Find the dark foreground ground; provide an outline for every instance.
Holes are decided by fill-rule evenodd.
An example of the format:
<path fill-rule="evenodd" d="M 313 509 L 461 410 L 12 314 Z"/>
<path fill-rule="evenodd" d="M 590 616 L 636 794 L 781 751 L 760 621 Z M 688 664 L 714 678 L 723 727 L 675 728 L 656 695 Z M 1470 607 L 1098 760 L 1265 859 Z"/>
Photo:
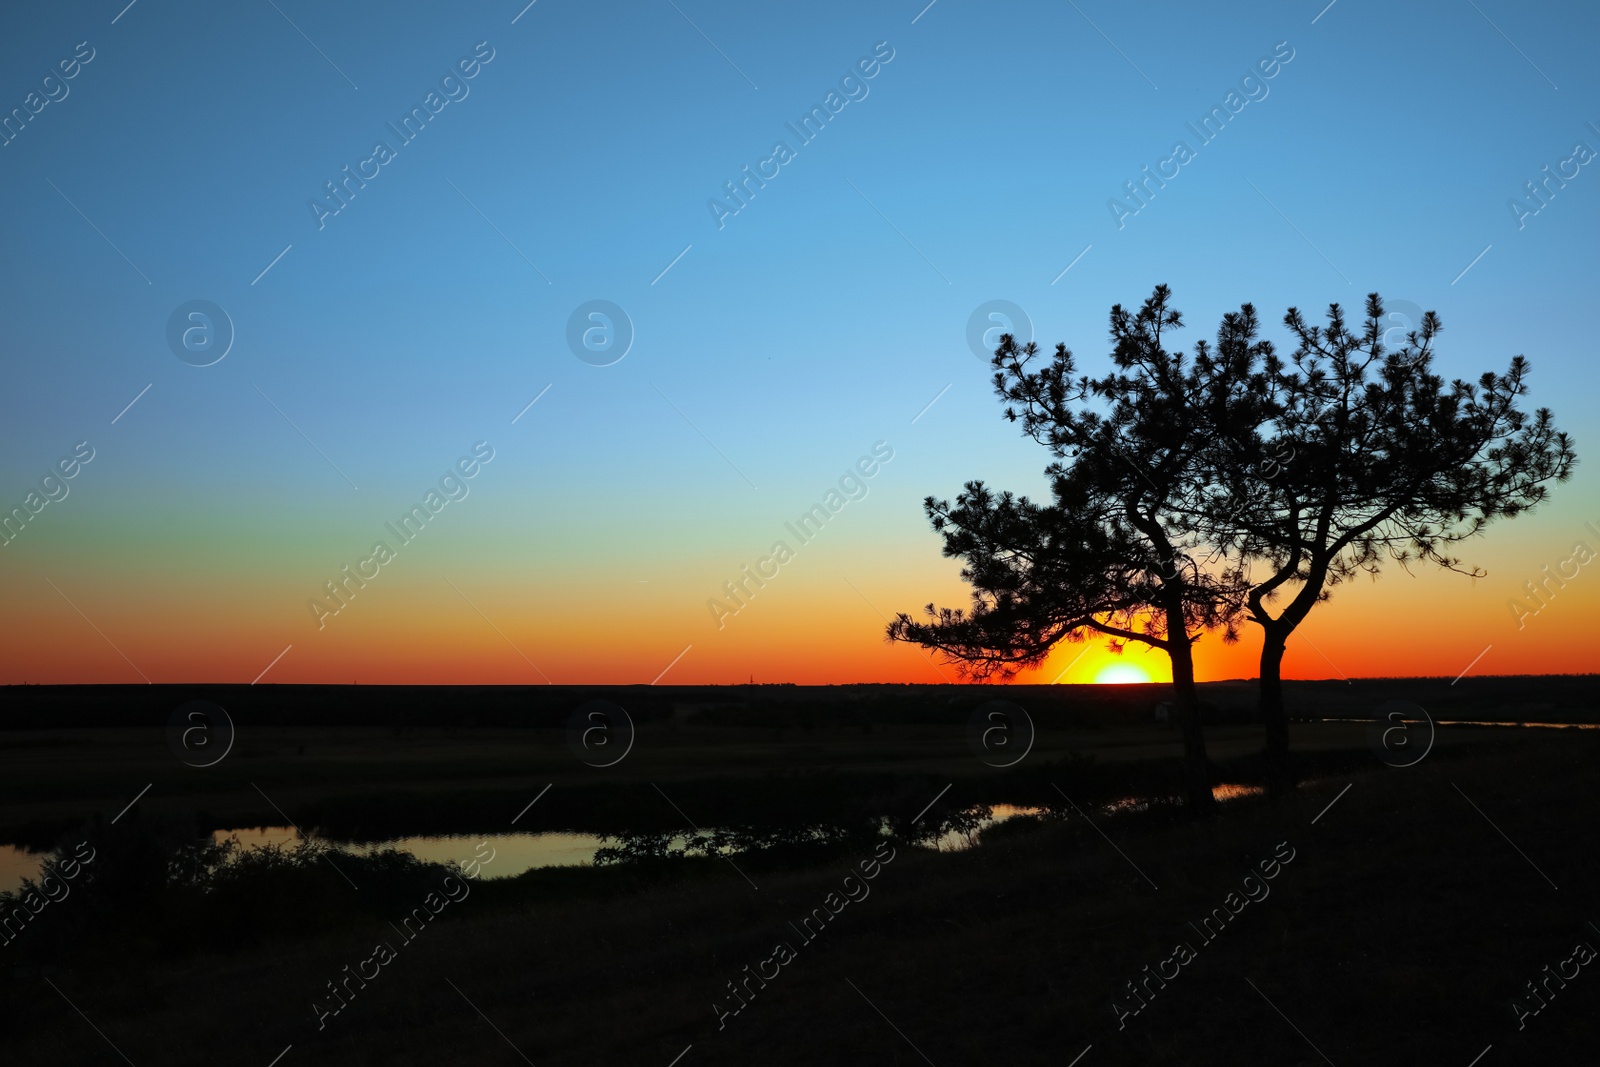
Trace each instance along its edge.
<path fill-rule="evenodd" d="M 360 872 L 359 890 L 322 866 L 231 911 L 171 900 L 96 927 L 102 904 L 86 894 L 53 902 L 1 952 L 1 1063 L 268 1064 L 851 1064 L 1456 1064 L 1595 1063 L 1600 1043 L 1600 976 L 1587 961 L 1600 946 L 1597 765 L 1600 731 L 1467 730 L 1408 768 L 1384 767 L 1356 734 L 1316 735 L 1307 785 L 1288 801 L 1235 800 L 1214 820 L 1196 823 L 1168 804 L 1091 821 L 1063 795 L 1048 816 L 1005 823 L 969 852 L 937 854 L 898 841 L 889 860 L 854 840 L 813 855 L 680 860 L 456 883 L 414 941 L 392 926 L 425 900 L 437 870 L 398 893 L 375 872 Z M 1133 779 L 1150 772 L 1129 735 L 1113 730 L 1103 760 L 1050 756 L 1026 783 L 1055 776 L 1073 792 L 1096 787 L 1095 765 Z M 898 771 L 900 803 L 942 811 L 971 781 L 937 798 L 948 753 L 930 746 Z M 337 1001 L 328 986 L 363 967 L 367 982 L 349 979 Z M 811 789 L 826 773 L 814 769 L 790 788 Z M 673 799 L 698 780 L 682 766 Z M 112 830 L 139 832 L 138 810 Z M 394 958 L 368 964 L 382 941 Z M 1259 741 L 1241 725 L 1241 752 Z"/>
<path fill-rule="evenodd" d="M 0 690 L 0 842 L 44 848 L 89 818 L 112 819 L 139 794 L 138 812 L 192 812 L 211 828 L 297 824 L 347 839 L 381 839 L 414 833 L 502 833 L 535 792 L 550 784 L 550 794 L 516 823 L 522 831 L 668 828 L 683 822 L 655 790 L 658 784 L 702 823 L 776 817 L 781 809 L 825 816 L 839 803 L 871 803 L 891 794 L 917 811 L 922 789 L 957 781 L 956 800 L 1036 804 L 1060 800 L 1053 784 L 1110 797 L 1175 786 L 1178 734 L 1155 723 L 1153 711 L 1171 687 L 1153 684 L 1113 686 L 731 686 L 727 687 L 25 686 Z M 1287 683 L 1294 747 L 1317 770 L 1321 753 L 1368 751 L 1366 719 L 1385 708 L 1442 721 L 1600 723 L 1600 675 L 1532 678 L 1396 679 Z M 1220 682 L 1201 685 L 1209 750 L 1223 782 L 1254 781 L 1262 731 L 1254 723 L 1254 683 Z M 1031 733 L 984 734 L 984 710 L 996 699 L 1026 712 Z M 183 711 L 193 699 L 207 701 L 227 714 L 227 723 L 189 731 Z M 1488 728 L 1440 730 L 1438 748 L 1493 739 Z M 599 701 L 620 717 L 597 731 L 585 711 Z M 1020 747 L 1028 756 L 1010 768 L 996 769 Z"/>

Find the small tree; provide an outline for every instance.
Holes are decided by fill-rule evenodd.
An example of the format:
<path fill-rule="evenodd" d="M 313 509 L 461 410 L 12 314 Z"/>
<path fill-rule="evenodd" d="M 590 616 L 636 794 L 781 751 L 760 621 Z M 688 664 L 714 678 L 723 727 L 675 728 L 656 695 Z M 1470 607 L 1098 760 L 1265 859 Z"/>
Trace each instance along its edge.
<path fill-rule="evenodd" d="M 1218 448 L 1219 410 L 1251 392 L 1243 380 L 1271 349 L 1254 338 L 1255 320 L 1248 308 L 1224 318 L 1215 348 L 1199 342 L 1191 359 L 1164 347 L 1163 332 L 1182 327 L 1181 313 L 1168 306 L 1169 290 L 1160 285 L 1136 314 L 1115 305 L 1110 316 L 1114 371 L 1099 379 L 1077 376 L 1074 358 L 1063 344 L 1043 366 L 1035 366 L 1038 348 L 1004 335 L 993 361 L 995 390 L 1008 404 L 1004 415 L 1056 457 L 1046 470 L 1054 501 L 1045 506 L 970 482 L 954 507 L 930 497 L 924 503 L 933 527 L 944 536 L 944 555 L 966 560 L 961 576 L 974 587 L 970 610 L 926 608 L 927 622 L 902 613 L 888 626 L 889 639 L 917 643 L 949 655 L 970 677 L 1011 677 L 1023 666 L 1037 667 L 1056 643 L 1104 633 L 1117 651 L 1129 640 L 1164 650 L 1171 660 L 1176 709 L 1185 744 L 1185 797 L 1196 810 L 1210 810 L 1212 797 L 1195 687 L 1192 645 L 1207 630 L 1222 627 L 1232 640 L 1241 590 L 1182 523 L 1204 503 L 1207 460 Z"/>
<path fill-rule="evenodd" d="M 1385 349 L 1382 299 L 1369 294 L 1361 333 L 1350 332 L 1339 304 L 1329 305 L 1327 327 L 1309 326 L 1292 307 L 1283 320 L 1299 344 L 1288 363 L 1267 352 L 1263 374 L 1245 376 L 1250 388 L 1233 407 L 1234 417 L 1215 439 L 1203 511 L 1191 517 L 1200 537 L 1234 557 L 1249 587 L 1244 601 L 1248 619 L 1262 628 L 1259 705 L 1266 732 L 1270 788 L 1280 793 L 1293 784 L 1280 670 L 1288 638 L 1333 587 L 1363 572 L 1377 574 L 1386 560 L 1405 566 L 1414 559 L 1478 577 L 1483 571 L 1465 568 L 1449 551 L 1499 517 L 1513 517 L 1545 499 L 1550 481 L 1566 480 L 1576 462 L 1571 439 L 1556 429 L 1548 408 L 1528 415 L 1517 404 L 1527 392 L 1528 361 L 1518 354 L 1504 375 L 1485 372 L 1475 386 L 1459 379 L 1449 384 L 1432 370 L 1433 342 L 1442 326 L 1431 310 L 1398 350 Z"/>

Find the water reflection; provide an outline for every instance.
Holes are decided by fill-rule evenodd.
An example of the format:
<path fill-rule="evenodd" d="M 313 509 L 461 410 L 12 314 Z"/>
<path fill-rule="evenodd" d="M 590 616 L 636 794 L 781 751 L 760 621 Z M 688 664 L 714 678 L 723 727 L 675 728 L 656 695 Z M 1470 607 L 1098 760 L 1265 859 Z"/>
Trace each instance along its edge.
<path fill-rule="evenodd" d="M 592 864 L 596 850 L 604 843 L 597 835 L 567 832 L 402 837 L 380 843 L 355 845 L 320 839 L 357 853 L 367 854 L 386 848 L 400 849 L 426 861 L 444 863 L 452 860 L 463 863 L 475 857 L 478 842 L 486 840 L 494 850 L 494 860 L 482 866 L 482 878 L 514 877 L 531 869 Z M 0 844 L 0 892 L 19 889 L 24 878 L 39 878 L 46 854 L 10 844 Z M 237 836 L 241 851 L 273 845 L 291 849 L 300 839 L 299 831 L 289 825 L 215 830 L 211 836 L 218 842 Z"/>
<path fill-rule="evenodd" d="M 376 843 L 356 845 L 339 843 L 341 847 L 361 855 L 385 849 L 395 849 L 409 853 L 424 861 L 442 863 L 453 861 L 464 863 L 476 856 L 478 842 L 486 841 L 494 850 L 494 859 L 482 867 L 483 878 L 512 877 L 536 868 L 592 864 L 595 852 L 602 844 L 601 837 L 591 834 L 567 832 L 545 832 L 403 837 Z M 242 850 L 273 844 L 291 848 L 300 837 L 294 827 L 278 826 L 214 831 L 213 836 L 218 842 L 237 836 Z"/>
<path fill-rule="evenodd" d="M 1007 804 L 996 804 L 988 807 L 988 815 L 964 827 L 950 830 L 934 840 L 930 846 L 939 851 L 960 851 L 976 846 L 983 831 L 992 826 L 1017 816 L 1035 816 L 1045 813 L 1043 808 L 1018 806 Z M 976 817 L 986 810 L 983 806 L 965 810 L 962 814 L 971 817 Z"/>
<path fill-rule="evenodd" d="M 323 838 L 326 842 L 364 854 L 390 848 L 405 851 L 427 862 L 465 862 L 475 857 L 479 841 L 488 841 L 496 857 L 482 868 L 483 878 L 514 877 L 532 869 L 593 864 L 596 851 L 606 843 L 599 835 L 573 832 L 515 833 L 413 836 L 366 844 L 349 844 Z M 938 851 L 961 851 L 977 845 L 983 830 L 1012 818 L 1044 814 L 1047 809 L 1007 804 L 968 808 L 954 827 L 927 844 Z M 0 844 L 0 891 L 16 890 L 25 877 L 38 878 L 45 854 L 14 845 Z M 291 825 L 214 830 L 213 838 L 219 842 L 237 836 L 241 851 L 268 846 L 292 848 L 301 836 Z M 1261 786 L 1221 784 L 1212 790 L 1219 802 L 1262 793 Z M 1143 810 L 1151 803 L 1149 797 L 1131 797 L 1099 806 L 1103 814 Z M 681 849 L 686 839 L 674 837 L 669 846 Z"/>
<path fill-rule="evenodd" d="M 1458 720 L 1433 719 L 1433 724 L 1437 726 L 1460 726 L 1511 727 L 1535 729 L 1565 729 L 1588 730 L 1600 729 L 1600 723 L 1564 723 L 1520 721 Z M 1372 723 L 1372 718 L 1324 717 L 1305 721 L 1313 723 Z M 1424 721 L 1419 719 L 1406 719 L 1407 723 Z"/>
<path fill-rule="evenodd" d="M 982 815 L 986 809 L 982 805 L 962 811 L 964 818 L 956 828 L 949 830 L 931 842 L 930 846 L 939 851 L 961 851 L 976 846 L 980 841 L 982 833 L 990 827 L 1018 816 L 1036 816 L 1045 814 L 1047 809 L 1006 804 L 996 804 L 989 807 L 987 816 Z M 1262 786 L 1232 783 L 1224 783 L 1213 786 L 1213 796 L 1219 802 L 1226 802 L 1246 797 L 1265 795 Z M 1100 813 L 1107 814 L 1146 810 L 1153 801 L 1148 797 L 1128 797 L 1099 806 Z"/>
<path fill-rule="evenodd" d="M 1222 783 L 1212 787 L 1213 797 L 1217 802 L 1222 803 L 1248 797 L 1264 795 L 1265 791 L 1263 786 L 1232 783 Z M 1102 811 L 1107 814 L 1118 814 L 1128 812 L 1139 812 L 1148 810 L 1154 801 L 1149 796 L 1131 796 L 1114 801 L 1102 806 Z"/>
<path fill-rule="evenodd" d="M 10 891 L 19 888 L 24 878 L 39 878 L 45 853 L 29 851 L 21 846 L 0 843 L 0 891 Z"/>

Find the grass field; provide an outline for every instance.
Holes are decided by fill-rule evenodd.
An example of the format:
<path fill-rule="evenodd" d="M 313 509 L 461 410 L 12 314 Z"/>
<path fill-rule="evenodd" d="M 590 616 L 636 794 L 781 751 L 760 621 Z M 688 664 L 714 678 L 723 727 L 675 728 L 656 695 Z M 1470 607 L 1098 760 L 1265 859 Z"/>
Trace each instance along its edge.
<path fill-rule="evenodd" d="M 965 705 L 918 722 L 859 712 L 757 725 L 705 714 L 645 716 L 627 758 L 608 768 L 584 766 L 558 726 L 244 724 L 228 757 L 209 769 L 182 765 L 151 726 L 11 724 L 3 738 L 0 808 L 12 839 L 49 843 L 74 826 L 100 844 L 95 877 L 8 933 L 0 950 L 0 992 L 9 1008 L 0 1062 L 215 1064 L 556 1064 L 1072 1064 L 1462 1064 L 1593 1062 L 1600 986 L 1574 953 L 1579 942 L 1600 946 L 1600 861 L 1588 843 L 1600 805 L 1592 787 L 1600 731 L 1448 726 L 1414 767 L 1384 766 L 1364 722 L 1296 722 L 1291 735 L 1306 783 L 1285 801 L 1244 796 L 1199 822 L 1165 799 L 1176 790 L 1176 733 L 1113 707 L 1035 705 L 1036 739 L 1026 759 L 1005 770 L 984 766 L 971 749 Z M 857 828 L 827 845 L 530 872 L 458 881 L 462 899 L 440 898 L 444 868 L 313 857 L 207 889 L 162 890 L 174 862 L 161 836 L 176 826 L 281 824 L 285 813 L 299 823 L 365 834 L 556 829 L 683 832 L 686 826 L 826 824 Z M 903 836 L 985 802 L 1047 808 L 994 826 L 967 852 L 932 852 Z M 1256 782 L 1261 730 L 1245 722 L 1207 729 L 1216 782 Z M 1507 709 L 1499 699 L 1449 710 L 1454 717 L 1500 718 Z M 1525 702 L 1543 718 L 1584 716 L 1535 693 Z M 1132 795 L 1150 805 L 1103 815 L 1105 802 Z M 860 866 L 881 846 L 895 849 L 867 881 Z M 1349 694 L 1329 688 L 1328 715 L 1349 710 Z M 894 843 L 858 829 L 891 818 Z"/>

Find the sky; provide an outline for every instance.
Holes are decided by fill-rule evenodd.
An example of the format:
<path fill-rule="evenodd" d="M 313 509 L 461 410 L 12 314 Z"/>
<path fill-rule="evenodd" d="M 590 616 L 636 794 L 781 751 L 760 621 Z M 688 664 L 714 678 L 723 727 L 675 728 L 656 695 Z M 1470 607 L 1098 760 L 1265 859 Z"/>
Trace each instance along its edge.
<path fill-rule="evenodd" d="M 1246 301 L 1283 343 L 1282 313 L 1384 294 L 1400 326 L 1429 308 L 1443 319 L 1439 368 L 1471 380 L 1523 353 L 1533 363 L 1530 406 L 1551 406 L 1584 462 L 1537 512 L 1495 525 L 1460 553 L 1487 578 L 1397 568 L 1335 591 L 1291 640 L 1284 674 L 1296 678 L 1577 672 L 1592 669 L 1600 564 L 1572 561 L 1579 540 L 1600 552 L 1600 468 L 1586 457 L 1600 430 L 1589 311 L 1597 270 L 1600 9 L 1579 3 L 1242 3 L 1206 10 L 1093 0 L 983 5 L 957 0 L 802 5 L 771 11 L 715 0 L 384 5 L 382 12 L 282 0 L 223 5 L 116 0 L 7 8 L 0 31 L 0 191 L 8 208 L 0 271 L 0 510 L 24 509 L 0 546 L 0 682 L 556 683 L 924 682 L 954 679 L 954 669 L 882 637 L 886 617 L 968 597 L 920 506 L 973 480 L 1038 495 L 1048 455 L 1002 419 L 981 351 L 1002 325 L 1105 369 L 1108 310 L 1170 285 L 1191 346 Z M 1066 644 L 1021 681 L 1091 682 L 1119 663 L 1157 681 L 1170 677 L 1163 655 Z M 1207 635 L 1196 649 L 1201 679 L 1254 677 L 1259 634 L 1231 646 Z M 833 488 L 846 502 L 808 540 L 787 529 Z M 734 612 L 723 586 L 760 564 L 771 576 Z M 390 530 L 417 506 L 428 521 L 409 540 Z M 1534 603 L 1523 585 L 1566 568 Z"/>

